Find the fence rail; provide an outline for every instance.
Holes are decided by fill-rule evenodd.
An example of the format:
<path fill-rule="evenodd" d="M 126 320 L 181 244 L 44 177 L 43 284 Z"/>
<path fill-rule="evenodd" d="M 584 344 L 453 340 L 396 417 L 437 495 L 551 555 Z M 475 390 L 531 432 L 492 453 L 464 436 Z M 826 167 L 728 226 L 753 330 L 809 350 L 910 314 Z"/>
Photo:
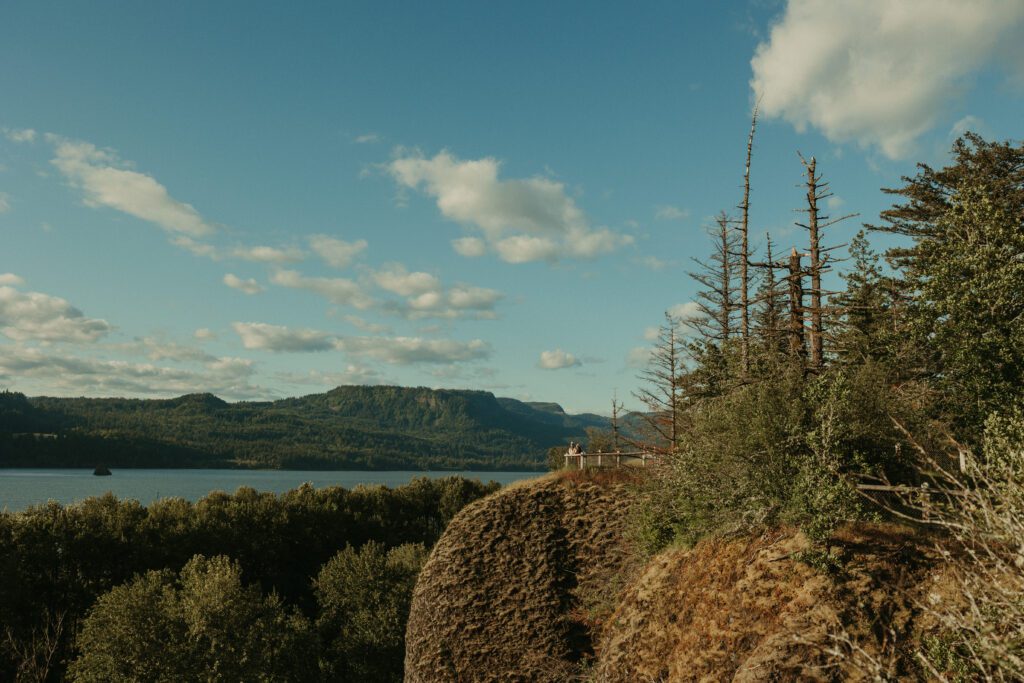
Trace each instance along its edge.
<path fill-rule="evenodd" d="M 660 460 L 657 454 L 639 451 L 634 452 L 592 453 L 568 453 L 564 455 L 566 469 L 604 468 L 609 467 L 627 467 L 646 466 Z"/>

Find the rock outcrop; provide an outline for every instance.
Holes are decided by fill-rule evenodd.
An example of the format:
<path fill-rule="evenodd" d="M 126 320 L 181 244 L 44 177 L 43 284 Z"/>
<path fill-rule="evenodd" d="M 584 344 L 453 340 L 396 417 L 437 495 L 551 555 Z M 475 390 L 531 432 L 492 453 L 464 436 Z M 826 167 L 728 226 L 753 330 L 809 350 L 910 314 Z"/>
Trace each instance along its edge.
<path fill-rule="evenodd" d="M 623 529 L 628 516 L 629 497 L 622 483 L 603 484 L 552 475 L 509 487 L 463 509 L 451 522 L 426 563 L 417 582 L 407 629 L 405 676 L 407 682 L 496 681 L 566 681 L 576 669 L 581 658 L 591 654 L 593 636 L 585 609 L 595 596 L 611 592 L 608 582 L 618 575 L 629 556 L 623 546 Z"/>

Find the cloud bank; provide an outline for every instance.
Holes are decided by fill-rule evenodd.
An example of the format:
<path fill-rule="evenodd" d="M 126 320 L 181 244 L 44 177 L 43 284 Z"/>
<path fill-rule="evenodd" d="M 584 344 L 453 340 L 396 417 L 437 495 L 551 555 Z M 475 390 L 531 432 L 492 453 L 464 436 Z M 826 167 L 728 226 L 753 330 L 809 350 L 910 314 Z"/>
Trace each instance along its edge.
<path fill-rule="evenodd" d="M 1018 0 L 809 0 L 789 0 L 785 13 L 771 29 L 769 40 L 759 45 L 751 62 L 753 73 L 751 86 L 765 116 L 783 118 L 801 131 L 811 125 L 831 140 L 838 143 L 854 141 L 865 147 L 876 147 L 889 158 L 907 157 L 919 136 L 933 127 L 951 102 L 969 89 L 971 76 L 1024 39 L 1024 4 Z M 1024 75 L 1024 64 L 1016 64 L 1018 78 Z"/>

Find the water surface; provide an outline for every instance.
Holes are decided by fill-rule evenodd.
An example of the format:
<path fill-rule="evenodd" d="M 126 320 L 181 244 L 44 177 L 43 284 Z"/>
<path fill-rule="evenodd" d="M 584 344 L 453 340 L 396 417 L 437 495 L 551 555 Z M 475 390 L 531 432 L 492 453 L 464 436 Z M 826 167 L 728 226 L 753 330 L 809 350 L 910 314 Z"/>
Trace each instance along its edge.
<path fill-rule="evenodd" d="M 29 506 L 53 500 L 66 504 L 111 492 L 119 498 L 139 500 L 143 505 L 167 497 L 180 497 L 194 502 L 213 491 L 233 492 L 243 486 L 258 490 L 279 493 L 295 488 L 307 481 L 320 488 L 335 485 L 352 488 L 360 484 L 381 484 L 391 487 L 403 485 L 417 477 L 461 476 L 486 482 L 494 480 L 503 485 L 542 475 L 537 472 L 360 471 L 227 470 L 223 469 L 112 469 L 112 476 L 95 477 L 90 469 L 0 469 L 0 510 L 21 511 Z"/>

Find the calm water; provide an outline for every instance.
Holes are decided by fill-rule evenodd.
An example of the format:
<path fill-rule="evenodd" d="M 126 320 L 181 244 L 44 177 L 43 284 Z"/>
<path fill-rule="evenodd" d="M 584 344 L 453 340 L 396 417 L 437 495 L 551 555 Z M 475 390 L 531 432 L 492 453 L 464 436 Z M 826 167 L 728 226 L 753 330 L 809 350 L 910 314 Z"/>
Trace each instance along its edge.
<path fill-rule="evenodd" d="M 411 471 L 272 471 L 181 469 L 114 469 L 109 477 L 95 477 L 90 469 L 0 469 L 0 510 L 19 511 L 31 505 L 54 500 L 65 504 L 110 492 L 120 498 L 137 500 L 144 504 L 166 497 L 179 497 L 194 501 L 215 490 L 233 492 L 242 485 L 260 491 L 283 492 L 310 481 L 316 487 L 336 485 L 351 488 L 359 484 L 381 484 L 391 487 L 407 484 L 412 478 L 424 476 L 434 478 L 457 475 L 486 482 L 493 480 L 505 485 L 515 481 L 540 476 L 539 472 L 433 472 Z"/>

